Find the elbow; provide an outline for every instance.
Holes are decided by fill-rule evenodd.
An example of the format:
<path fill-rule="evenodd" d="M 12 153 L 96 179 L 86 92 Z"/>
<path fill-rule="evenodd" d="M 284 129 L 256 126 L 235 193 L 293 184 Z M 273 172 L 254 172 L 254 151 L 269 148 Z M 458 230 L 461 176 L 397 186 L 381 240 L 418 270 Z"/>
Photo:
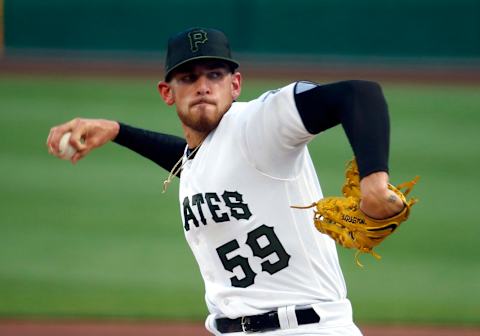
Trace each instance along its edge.
<path fill-rule="evenodd" d="M 387 103 L 381 87 L 378 83 L 372 81 L 358 80 L 345 81 L 348 88 L 347 92 L 350 98 L 350 103 L 357 108 L 370 110 L 372 109 L 376 111 L 388 111 Z"/>
<path fill-rule="evenodd" d="M 363 96 L 378 97 L 384 97 L 381 86 L 377 82 L 364 80 L 350 80 L 345 82 L 345 83 L 348 88 L 348 90 L 353 97 Z"/>

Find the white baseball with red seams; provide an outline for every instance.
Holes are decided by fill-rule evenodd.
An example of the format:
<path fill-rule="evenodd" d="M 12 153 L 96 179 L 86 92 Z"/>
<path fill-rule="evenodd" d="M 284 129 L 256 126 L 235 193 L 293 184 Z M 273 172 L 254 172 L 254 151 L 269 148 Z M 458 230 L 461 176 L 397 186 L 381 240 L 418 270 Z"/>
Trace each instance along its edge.
<path fill-rule="evenodd" d="M 60 158 L 66 160 L 70 160 L 77 151 L 69 142 L 71 136 L 71 132 L 66 132 L 62 137 L 59 144 L 59 152 Z"/>

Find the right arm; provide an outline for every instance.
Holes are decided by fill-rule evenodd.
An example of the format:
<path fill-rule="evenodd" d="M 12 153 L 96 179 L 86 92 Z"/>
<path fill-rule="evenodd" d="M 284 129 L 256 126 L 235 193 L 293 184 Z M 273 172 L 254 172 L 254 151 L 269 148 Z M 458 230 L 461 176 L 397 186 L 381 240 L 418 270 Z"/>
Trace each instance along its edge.
<path fill-rule="evenodd" d="M 116 143 L 122 146 L 126 147 L 151 160 L 166 170 L 171 171 L 177 162 L 183 155 L 187 143 L 185 139 L 172 135 L 155 132 L 134 127 L 119 123 L 120 127 L 118 135 L 112 140 Z"/>
<path fill-rule="evenodd" d="M 111 141 L 128 148 L 149 159 L 156 163 L 169 172 L 177 161 L 182 156 L 186 145 L 186 141 L 179 137 L 132 127 L 115 121 L 100 119 L 88 119 L 76 118 L 66 123 L 56 126 L 51 129 L 47 140 L 47 144 L 50 154 L 60 157 L 59 148 L 59 143 L 62 136 L 67 132 L 72 132 L 70 143 L 78 152 L 72 157 L 71 162 L 75 163 L 87 155 L 90 151 Z"/>

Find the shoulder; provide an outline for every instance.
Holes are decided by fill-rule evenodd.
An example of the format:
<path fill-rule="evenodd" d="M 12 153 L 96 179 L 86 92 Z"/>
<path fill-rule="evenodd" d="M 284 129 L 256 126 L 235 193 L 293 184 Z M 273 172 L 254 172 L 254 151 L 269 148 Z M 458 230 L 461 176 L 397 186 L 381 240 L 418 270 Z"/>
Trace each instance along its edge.
<path fill-rule="evenodd" d="M 278 88 L 267 91 L 259 96 L 256 100 L 262 103 L 267 102 L 271 99 L 274 98 L 278 98 L 283 97 L 288 98 L 292 97 L 293 99 L 294 88 L 296 87 L 297 83 L 298 82 L 294 82 L 287 85 L 283 87 Z"/>
<path fill-rule="evenodd" d="M 267 91 L 259 95 L 258 97 L 246 102 L 234 102 L 232 106 L 226 115 L 227 115 L 231 118 L 239 117 L 240 118 L 248 118 L 249 115 L 254 114 L 260 110 L 267 109 L 270 105 L 274 105 L 275 108 L 279 108 L 278 104 L 281 100 L 282 102 L 289 101 L 293 102 L 294 92 L 297 82 L 295 82 L 282 87 L 278 88 Z M 287 107 L 288 103 L 287 105 L 282 105 L 282 107 Z"/>

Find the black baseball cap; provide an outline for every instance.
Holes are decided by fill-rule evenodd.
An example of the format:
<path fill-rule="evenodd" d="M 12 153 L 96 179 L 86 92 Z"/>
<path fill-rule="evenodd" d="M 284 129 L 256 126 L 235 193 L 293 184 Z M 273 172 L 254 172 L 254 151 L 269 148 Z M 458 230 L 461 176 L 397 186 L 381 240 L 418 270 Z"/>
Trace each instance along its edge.
<path fill-rule="evenodd" d="M 216 59 L 225 61 L 231 65 L 235 70 L 239 65 L 231 56 L 231 52 L 228 39 L 224 33 L 218 30 L 209 28 L 194 27 L 181 32 L 169 38 L 165 66 L 165 80 L 169 81 L 169 76 L 173 70 L 186 63 L 194 60 L 203 59 Z"/>

